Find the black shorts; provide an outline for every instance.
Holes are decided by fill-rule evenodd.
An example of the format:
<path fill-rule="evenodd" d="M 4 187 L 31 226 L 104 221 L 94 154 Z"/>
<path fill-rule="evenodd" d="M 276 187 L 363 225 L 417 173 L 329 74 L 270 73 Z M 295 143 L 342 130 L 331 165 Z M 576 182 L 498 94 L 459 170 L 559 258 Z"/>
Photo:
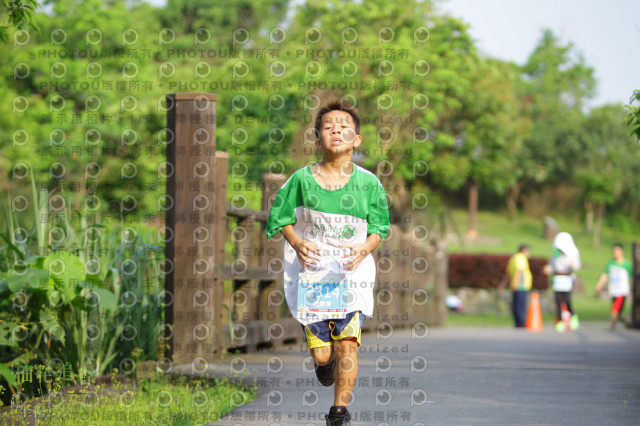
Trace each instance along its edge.
<path fill-rule="evenodd" d="M 361 344 L 361 329 L 363 318 L 361 311 L 356 311 L 347 314 L 344 319 L 338 319 L 326 320 L 312 323 L 302 327 L 305 334 L 309 349 L 333 345 L 334 341 L 343 339 L 349 337 L 356 337 L 358 346 Z"/>

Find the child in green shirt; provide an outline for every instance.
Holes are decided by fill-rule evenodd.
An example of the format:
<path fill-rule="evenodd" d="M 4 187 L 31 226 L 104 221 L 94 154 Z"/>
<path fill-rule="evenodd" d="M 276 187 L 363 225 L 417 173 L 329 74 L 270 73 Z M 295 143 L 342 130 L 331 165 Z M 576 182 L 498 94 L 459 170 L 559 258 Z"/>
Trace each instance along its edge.
<path fill-rule="evenodd" d="M 609 293 L 612 301 L 611 318 L 611 329 L 614 330 L 618 319 L 626 325 L 627 321 L 622 314 L 626 298 L 630 293 L 630 282 L 632 274 L 632 269 L 631 262 L 624 258 L 623 246 L 617 242 L 613 247 L 613 258 L 609 260 L 595 287 L 596 294 L 600 292 L 608 281 Z"/>
<path fill-rule="evenodd" d="M 282 187 L 276 195 L 267 224 L 267 237 L 271 238 L 281 231 L 286 241 L 284 253 L 284 286 L 287 303 L 292 314 L 302 325 L 311 355 L 316 363 L 316 375 L 324 386 L 334 385 L 334 403 L 326 417 L 327 425 L 351 425 L 347 407 L 357 376 L 357 349 L 360 344 L 361 325 L 364 316 L 372 316 L 374 304 L 375 264 L 372 253 L 389 232 L 388 204 L 383 187 L 375 175 L 352 162 L 353 151 L 361 144 L 359 118 L 356 110 L 334 102 L 320 109 L 315 122 L 316 136 L 316 147 L 322 151 L 322 161 L 296 171 Z"/>

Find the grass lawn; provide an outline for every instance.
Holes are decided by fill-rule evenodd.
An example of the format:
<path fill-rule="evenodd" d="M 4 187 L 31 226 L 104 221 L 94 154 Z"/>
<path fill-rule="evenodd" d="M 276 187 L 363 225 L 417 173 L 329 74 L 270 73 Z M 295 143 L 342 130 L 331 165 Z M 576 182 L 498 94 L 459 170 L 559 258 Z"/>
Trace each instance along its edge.
<path fill-rule="evenodd" d="M 589 295 L 572 294 L 572 301 L 574 310 L 582 322 L 589 321 L 602 321 L 606 322 L 610 320 L 610 301 L 607 299 L 599 299 Z M 470 326 L 501 327 L 513 327 L 513 320 L 510 314 L 501 314 L 494 312 L 487 312 L 480 314 L 463 314 L 449 313 L 447 320 L 447 326 Z M 553 323 L 555 315 L 551 313 L 543 313 L 543 323 L 548 324 Z M 630 319 L 630 305 L 628 302 L 625 306 L 624 315 Z"/>
<path fill-rule="evenodd" d="M 172 381 L 165 377 L 158 376 L 148 379 L 143 379 L 138 382 L 138 388 L 114 380 L 113 383 L 80 388 L 71 392 L 53 392 L 37 401 L 31 400 L 10 410 L 0 413 L 0 424 L 26 424 L 47 425 L 51 424 L 82 425 L 92 424 L 107 425 L 137 424 L 198 425 L 212 422 L 255 398 L 255 389 L 248 389 L 226 380 L 181 377 Z"/>

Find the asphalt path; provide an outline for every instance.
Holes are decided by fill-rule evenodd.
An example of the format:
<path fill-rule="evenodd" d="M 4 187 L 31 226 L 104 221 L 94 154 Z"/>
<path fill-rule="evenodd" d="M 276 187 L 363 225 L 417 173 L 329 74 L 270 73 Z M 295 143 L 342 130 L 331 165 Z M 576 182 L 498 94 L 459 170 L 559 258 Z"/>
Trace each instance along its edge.
<path fill-rule="evenodd" d="M 353 425 L 559 425 L 640 425 L 640 330 L 609 331 L 606 323 L 598 324 L 583 324 L 579 330 L 558 334 L 549 327 L 537 333 L 507 328 L 416 328 L 363 334 L 363 342 L 358 355 L 359 365 L 358 380 L 349 409 Z M 333 388 L 324 388 L 317 380 L 305 344 L 264 353 L 231 355 L 210 369 L 216 374 L 239 373 L 256 380 L 259 386 L 258 397 L 211 425 L 254 426 L 325 425 L 324 417 L 333 401 Z"/>

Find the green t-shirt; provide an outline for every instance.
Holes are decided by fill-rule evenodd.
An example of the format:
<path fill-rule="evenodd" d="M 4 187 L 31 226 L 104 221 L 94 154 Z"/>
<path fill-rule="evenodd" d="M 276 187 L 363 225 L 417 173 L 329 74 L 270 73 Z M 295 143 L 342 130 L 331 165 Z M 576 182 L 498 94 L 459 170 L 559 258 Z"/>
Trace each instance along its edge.
<path fill-rule="evenodd" d="M 632 266 L 630 261 L 624 258 L 621 263 L 617 263 L 615 259 L 610 259 L 605 268 L 605 273 L 608 274 L 609 288 L 609 293 L 611 297 L 626 296 L 630 294 L 630 278 L 632 275 Z"/>

